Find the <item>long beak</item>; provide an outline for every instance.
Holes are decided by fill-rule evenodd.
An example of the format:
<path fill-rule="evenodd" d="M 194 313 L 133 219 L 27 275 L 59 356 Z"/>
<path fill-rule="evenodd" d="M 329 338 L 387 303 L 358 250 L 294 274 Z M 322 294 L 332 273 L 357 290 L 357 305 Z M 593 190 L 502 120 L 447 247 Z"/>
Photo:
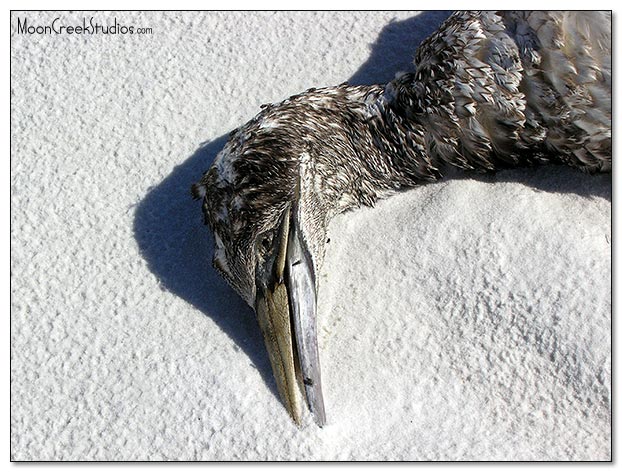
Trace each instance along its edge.
<path fill-rule="evenodd" d="M 268 265 L 265 270 L 259 271 L 256 282 L 257 290 L 255 308 L 280 396 L 293 420 L 300 426 L 302 411 L 300 398 L 302 385 L 304 386 L 304 396 L 317 424 L 323 426 L 326 420 L 321 384 L 321 375 L 317 345 L 315 280 L 312 258 L 305 244 L 296 218 L 288 208 L 283 216 Z"/>

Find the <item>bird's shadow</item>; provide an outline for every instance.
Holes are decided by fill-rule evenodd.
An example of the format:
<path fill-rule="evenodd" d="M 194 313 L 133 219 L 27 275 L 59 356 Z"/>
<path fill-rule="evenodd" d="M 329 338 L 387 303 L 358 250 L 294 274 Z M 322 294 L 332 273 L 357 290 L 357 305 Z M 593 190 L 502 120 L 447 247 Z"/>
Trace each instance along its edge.
<path fill-rule="evenodd" d="M 211 139 L 202 145 L 159 184 L 149 190 L 137 206 L 134 221 L 134 235 L 143 257 L 163 288 L 186 300 L 208 317 L 243 350 L 274 394 L 278 396 L 264 344 L 252 311 L 212 268 L 213 242 L 210 232 L 202 223 L 200 203 L 192 201 L 189 189 L 209 167 L 226 142 L 227 134 Z M 449 16 L 450 12 L 426 12 L 404 21 L 393 21 L 384 27 L 376 41 L 371 45 L 370 56 L 347 81 L 353 85 L 362 84 L 384 83 L 392 79 L 397 72 L 410 69 L 415 50 L 421 41 L 436 29 L 441 22 Z M 561 191 L 559 187 L 549 187 L 544 182 L 545 190 Z"/>

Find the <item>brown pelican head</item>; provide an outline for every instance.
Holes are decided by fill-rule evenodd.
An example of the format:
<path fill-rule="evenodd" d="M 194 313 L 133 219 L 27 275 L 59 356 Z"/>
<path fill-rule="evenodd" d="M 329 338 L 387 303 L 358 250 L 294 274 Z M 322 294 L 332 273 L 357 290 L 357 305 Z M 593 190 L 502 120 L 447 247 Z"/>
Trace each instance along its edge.
<path fill-rule="evenodd" d="M 423 154 L 415 141 L 423 138 L 412 129 L 403 128 L 388 108 L 381 113 L 383 86 L 342 86 L 307 91 L 292 97 L 277 105 L 268 105 L 250 122 L 234 131 L 209 170 L 193 188 L 194 198 L 202 198 L 205 220 L 212 230 L 215 242 L 213 265 L 255 311 L 265 342 L 280 395 L 293 419 L 300 424 L 301 410 L 299 390 L 304 392 L 309 407 L 319 425 L 325 424 L 316 329 L 316 275 L 323 260 L 328 221 L 335 214 L 355 206 L 370 205 L 381 195 L 413 183 L 413 179 L 433 178 L 433 168 L 416 156 Z M 392 140 L 397 136 L 410 138 L 410 146 L 404 146 Z M 398 168 L 393 162 L 403 162 Z"/>
<path fill-rule="evenodd" d="M 323 257 L 327 218 L 335 206 L 334 189 L 321 175 L 334 172 L 315 168 L 325 160 L 319 155 L 331 146 L 324 146 L 336 137 L 330 114 L 338 114 L 343 92 L 336 88 L 294 96 L 280 104 L 266 106 L 259 115 L 244 126 L 232 132 L 228 141 L 200 182 L 193 186 L 194 197 L 203 199 L 204 219 L 213 232 L 215 244 L 213 264 L 218 271 L 255 311 L 265 342 L 280 395 L 291 416 L 298 424 L 301 420 L 301 391 L 319 426 L 325 423 L 316 330 L 316 273 Z"/>

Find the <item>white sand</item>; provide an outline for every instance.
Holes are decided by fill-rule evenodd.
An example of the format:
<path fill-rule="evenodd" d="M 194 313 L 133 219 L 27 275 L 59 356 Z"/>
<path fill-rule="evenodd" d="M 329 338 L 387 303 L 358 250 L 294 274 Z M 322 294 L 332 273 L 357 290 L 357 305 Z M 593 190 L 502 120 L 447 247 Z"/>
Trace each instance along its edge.
<path fill-rule="evenodd" d="M 605 460 L 610 458 L 611 348 L 611 176 L 590 177 L 561 167 L 512 171 L 474 179 L 462 176 L 400 194 L 376 206 L 340 216 L 331 224 L 329 249 L 320 288 L 320 344 L 329 426 L 319 430 L 307 415 L 304 429 L 296 429 L 278 400 L 267 357 L 253 314 L 210 267 L 212 241 L 197 204 L 190 199 L 189 188 L 208 166 L 230 130 L 252 118 L 261 103 L 277 101 L 312 86 L 383 82 L 408 65 L 418 43 L 447 15 L 427 13 L 96 13 L 96 21 L 154 28 L 150 36 L 16 35 L 17 16 L 43 26 L 59 15 L 65 25 L 81 22 L 84 14 L 29 13 L 12 15 L 12 234 L 12 413 L 11 436 L 13 460 L 196 460 L 266 459 L 285 460 L 490 460 Z"/>

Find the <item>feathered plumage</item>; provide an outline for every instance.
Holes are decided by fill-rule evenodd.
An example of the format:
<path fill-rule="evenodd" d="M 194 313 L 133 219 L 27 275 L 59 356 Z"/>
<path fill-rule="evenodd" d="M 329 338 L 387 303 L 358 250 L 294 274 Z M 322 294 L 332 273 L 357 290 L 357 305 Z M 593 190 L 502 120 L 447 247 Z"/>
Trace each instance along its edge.
<path fill-rule="evenodd" d="M 300 292 L 298 276 L 315 286 L 315 275 L 322 262 L 328 221 L 333 215 L 358 205 L 372 205 L 376 200 L 398 190 L 440 178 L 447 165 L 475 171 L 493 171 L 501 168 L 561 162 L 588 172 L 602 172 L 611 170 L 611 26 L 610 12 L 458 12 L 445 21 L 439 30 L 422 43 L 415 56 L 415 71 L 401 75 L 388 84 L 311 89 L 275 105 L 267 105 L 253 120 L 231 133 L 229 141 L 199 183 L 192 188 L 196 198 L 203 198 L 203 212 L 215 238 L 214 266 L 253 308 L 271 285 L 286 284 L 290 305 L 316 295 Z M 309 274 L 296 275 L 295 260 L 285 269 L 278 261 L 292 257 L 291 240 L 301 242 Z M 319 381 L 319 364 L 313 375 L 301 367 L 305 387 Z M 271 355 L 281 393 L 291 413 L 291 386 L 282 387 Z M 314 303 L 305 316 L 314 316 Z M 294 318 L 303 316 L 293 308 Z"/>

